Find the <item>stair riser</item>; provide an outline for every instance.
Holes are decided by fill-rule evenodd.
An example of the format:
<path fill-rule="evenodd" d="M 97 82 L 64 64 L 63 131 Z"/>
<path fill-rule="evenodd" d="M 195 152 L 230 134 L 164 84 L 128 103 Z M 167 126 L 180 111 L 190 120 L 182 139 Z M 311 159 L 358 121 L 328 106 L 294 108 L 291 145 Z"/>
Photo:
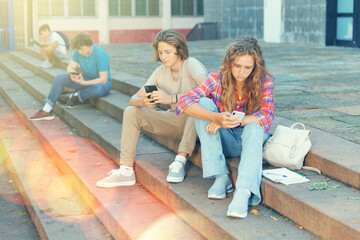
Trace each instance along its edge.
<path fill-rule="evenodd" d="M 263 180 L 261 186 L 262 192 L 262 196 L 264 196 L 263 203 L 301 225 L 308 230 L 324 239 L 358 240 L 360 236 L 359 232 L 349 226 L 338 221 L 332 218 L 326 212 L 322 212 L 308 205 L 304 202 L 289 195 L 272 186 L 269 180 Z"/>
<path fill-rule="evenodd" d="M 352 170 L 353 169 L 346 168 L 329 160 L 314 154 L 309 153 L 309 154 L 305 161 L 305 165 L 314 167 L 319 169 L 325 174 L 342 182 L 350 185 L 358 189 L 360 189 L 360 175 L 359 173 Z"/>

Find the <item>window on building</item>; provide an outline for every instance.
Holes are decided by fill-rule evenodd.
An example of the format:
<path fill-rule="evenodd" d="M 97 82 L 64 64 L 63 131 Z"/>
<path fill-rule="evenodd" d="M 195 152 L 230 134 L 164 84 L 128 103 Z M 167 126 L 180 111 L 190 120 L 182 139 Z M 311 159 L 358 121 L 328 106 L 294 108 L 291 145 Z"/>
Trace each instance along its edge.
<path fill-rule="evenodd" d="M 51 13 L 52 16 L 64 16 L 64 0 L 52 0 L 52 4 Z"/>
<path fill-rule="evenodd" d="M 173 16 L 203 16 L 203 0 L 171 0 L 171 12 Z"/>
<path fill-rule="evenodd" d="M 109 15 L 112 16 L 159 16 L 160 13 L 159 8 L 160 6 L 159 1 L 161 0 L 109 0 Z"/>
<path fill-rule="evenodd" d="M 132 0 L 121 0 L 120 3 L 120 15 L 123 16 L 131 16 L 132 14 Z"/>
<path fill-rule="evenodd" d="M 69 16 L 96 16 L 95 4 L 95 0 L 38 0 L 38 10 L 39 16 L 55 17 L 60 16 L 68 17 Z"/>

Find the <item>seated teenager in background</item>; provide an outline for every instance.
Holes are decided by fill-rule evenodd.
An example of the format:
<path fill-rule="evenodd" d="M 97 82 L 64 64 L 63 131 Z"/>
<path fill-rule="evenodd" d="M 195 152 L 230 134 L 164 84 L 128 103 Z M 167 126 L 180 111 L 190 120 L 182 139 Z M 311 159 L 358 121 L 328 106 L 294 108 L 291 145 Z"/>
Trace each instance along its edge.
<path fill-rule="evenodd" d="M 40 47 L 40 52 L 44 60 L 39 66 L 43 68 L 49 68 L 53 66 L 51 62 L 52 62 L 53 57 L 54 57 L 58 59 L 63 59 L 65 56 L 67 52 L 66 45 L 64 40 L 60 35 L 59 33 L 52 31 L 51 30 L 49 24 L 45 24 L 39 27 L 39 38 L 40 42 L 38 43 L 43 47 Z"/>
<path fill-rule="evenodd" d="M 135 185 L 135 174 L 133 169 L 137 146 L 141 129 L 156 134 L 178 139 L 180 142 L 177 155 L 174 162 L 170 165 L 167 180 L 169 182 L 182 182 L 186 174 L 185 165 L 188 157 L 193 151 L 197 137 L 194 122 L 192 118 L 185 115 L 178 118 L 175 115 L 174 110 L 177 100 L 186 93 L 203 83 L 207 76 L 207 72 L 204 66 L 197 60 L 189 56 L 186 40 L 182 34 L 175 30 L 162 30 L 157 34 L 152 46 L 154 50 L 154 61 L 162 61 L 162 65 L 157 68 L 150 77 L 145 85 L 156 85 L 157 90 L 147 94 L 144 86 L 133 96 L 129 102 L 130 106 L 125 109 L 123 120 L 121 139 L 120 168 L 115 169 L 108 173 L 109 176 L 95 183 L 99 187 L 110 187 Z M 154 109 L 159 104 L 171 105 L 171 109 L 167 111 L 159 111 Z"/>
<path fill-rule="evenodd" d="M 66 105 L 69 108 L 74 108 L 75 106 L 84 102 L 88 99 L 98 98 L 107 95 L 111 89 L 110 59 L 107 53 L 101 48 L 93 44 L 91 36 L 86 33 L 78 33 L 71 41 L 71 45 L 75 50 L 73 54 L 72 59 L 66 69 L 66 73 L 61 73 L 56 76 L 52 84 L 50 92 L 48 96 L 45 100 L 45 104 L 43 108 L 27 119 L 34 121 L 41 120 L 50 120 L 54 119 L 52 112 L 52 110 L 62 93 L 65 87 L 76 90 L 76 92 L 71 95 Z M 80 67 L 81 73 L 76 72 L 77 67 Z"/>
<path fill-rule="evenodd" d="M 228 46 L 220 72 L 210 74 L 210 76 L 203 84 L 180 99 L 176 108 L 176 116 L 182 116 L 182 112 L 195 118 L 196 129 L 201 143 L 201 149 L 203 173 L 204 178 L 215 178 L 215 182 L 208 191 L 208 198 L 217 199 L 223 199 L 233 188 L 226 163 L 225 157 L 240 157 L 240 162 L 238 168 L 238 174 L 234 196 L 228 208 L 227 215 L 233 217 L 246 218 L 248 210 L 248 205 L 257 205 L 261 202 L 260 188 L 262 173 L 262 155 L 263 145 L 269 137 L 268 131 L 274 118 L 273 85 L 272 81 L 266 70 L 262 51 L 256 40 L 251 37 L 242 37 Z M 241 121 L 230 113 L 235 110 L 246 114 Z"/>

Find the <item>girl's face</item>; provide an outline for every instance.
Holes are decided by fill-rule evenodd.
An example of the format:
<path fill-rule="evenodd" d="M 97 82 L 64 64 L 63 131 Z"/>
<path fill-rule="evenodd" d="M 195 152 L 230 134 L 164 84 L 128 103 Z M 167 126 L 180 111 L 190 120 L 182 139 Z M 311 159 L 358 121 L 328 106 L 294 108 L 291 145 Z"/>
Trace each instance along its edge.
<path fill-rule="evenodd" d="M 159 57 L 162 63 L 167 67 L 173 68 L 179 61 L 181 56 L 177 55 L 177 51 L 175 47 L 165 42 L 159 42 L 158 45 L 158 51 Z"/>
<path fill-rule="evenodd" d="M 245 81 L 253 71 L 255 65 L 255 61 L 253 56 L 249 55 L 241 55 L 236 58 L 231 69 L 232 76 L 235 78 L 237 83 L 241 83 L 241 84 L 245 83 Z"/>

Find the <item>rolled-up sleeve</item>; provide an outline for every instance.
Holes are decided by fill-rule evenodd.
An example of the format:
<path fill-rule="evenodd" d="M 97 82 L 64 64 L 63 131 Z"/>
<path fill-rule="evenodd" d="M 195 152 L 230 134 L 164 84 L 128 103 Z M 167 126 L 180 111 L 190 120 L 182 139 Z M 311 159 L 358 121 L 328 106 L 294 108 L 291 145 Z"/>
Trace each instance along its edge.
<path fill-rule="evenodd" d="M 253 113 L 258 119 L 265 132 L 268 132 L 274 118 L 275 108 L 273 98 L 273 84 L 271 79 L 268 75 L 266 77 L 263 88 L 263 92 L 262 96 L 260 109 L 257 112 Z"/>
<path fill-rule="evenodd" d="M 194 103 L 198 102 L 200 98 L 205 97 L 211 97 L 212 93 L 214 90 L 217 83 L 218 82 L 214 79 L 214 75 L 210 74 L 207 80 L 206 80 L 198 87 L 188 93 L 180 98 L 176 106 L 175 112 L 176 116 L 178 116 L 188 107 Z"/>

